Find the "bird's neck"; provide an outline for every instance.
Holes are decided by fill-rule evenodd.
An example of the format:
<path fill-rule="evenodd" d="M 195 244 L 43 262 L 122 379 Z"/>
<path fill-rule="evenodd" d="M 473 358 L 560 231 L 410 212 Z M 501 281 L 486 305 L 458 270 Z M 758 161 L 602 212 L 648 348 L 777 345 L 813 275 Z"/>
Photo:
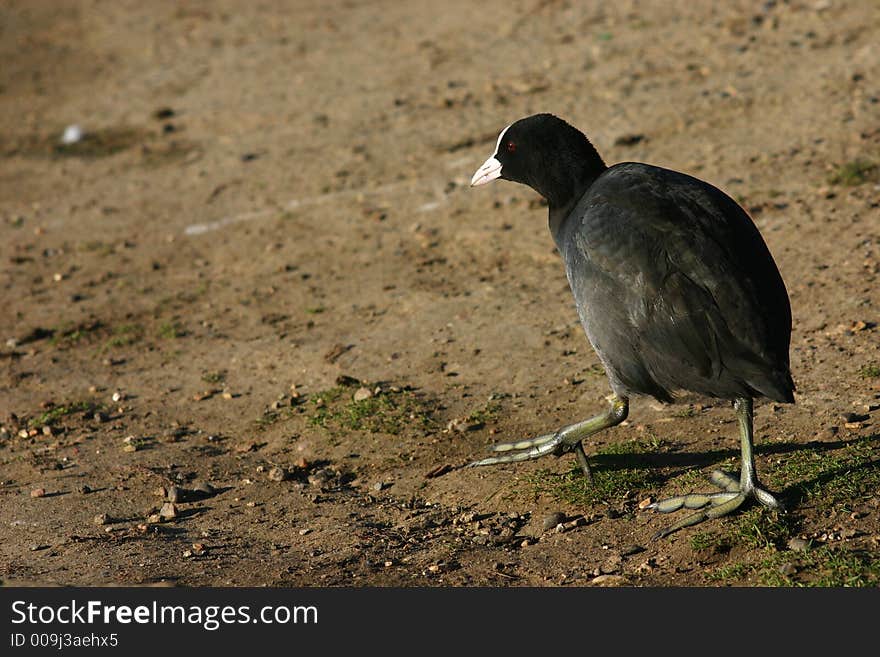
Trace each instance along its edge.
<path fill-rule="evenodd" d="M 545 182 L 544 189 L 535 188 L 548 200 L 549 212 L 549 227 L 555 242 L 559 246 L 566 221 L 570 216 L 580 200 L 592 184 L 607 168 L 596 153 L 595 158 L 591 158 L 583 162 L 581 167 L 570 169 L 568 175 Z"/>

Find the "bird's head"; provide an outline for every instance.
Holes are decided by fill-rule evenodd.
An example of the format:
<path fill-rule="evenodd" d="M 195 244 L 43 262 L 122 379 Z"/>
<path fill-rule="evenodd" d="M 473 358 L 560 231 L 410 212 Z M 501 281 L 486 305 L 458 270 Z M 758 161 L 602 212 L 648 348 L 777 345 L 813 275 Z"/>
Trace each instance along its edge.
<path fill-rule="evenodd" d="M 494 152 L 476 172 L 471 180 L 471 186 L 484 185 L 498 178 L 529 185 L 553 204 L 565 205 L 572 195 L 582 193 L 582 186 L 592 181 L 605 167 L 600 157 L 583 133 L 554 115 L 543 113 L 520 119 L 502 130 L 497 140 Z"/>

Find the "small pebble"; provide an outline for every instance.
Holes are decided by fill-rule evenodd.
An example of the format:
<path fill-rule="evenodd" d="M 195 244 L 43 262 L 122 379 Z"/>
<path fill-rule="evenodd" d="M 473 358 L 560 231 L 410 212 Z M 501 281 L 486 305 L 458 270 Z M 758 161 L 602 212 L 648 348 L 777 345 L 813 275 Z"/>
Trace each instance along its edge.
<path fill-rule="evenodd" d="M 119 391 L 117 391 L 113 393 L 112 398 L 111 396 L 112 401 L 117 403 L 125 399 L 125 394 Z"/>
<path fill-rule="evenodd" d="M 620 575 L 604 574 L 596 577 L 591 580 L 591 584 L 595 586 L 612 587 L 628 585 L 629 581 L 624 577 Z"/>
<path fill-rule="evenodd" d="M 329 473 L 325 470 L 321 470 L 308 476 L 308 483 L 313 486 L 319 487 L 327 483 L 331 477 Z"/>
<path fill-rule="evenodd" d="M 56 433 L 56 429 L 50 425 L 47 424 L 42 426 L 42 433 L 47 436 L 51 436 L 55 434 Z"/>
<path fill-rule="evenodd" d="M 177 517 L 178 513 L 177 508 L 175 504 L 171 502 L 165 502 L 160 509 L 158 514 L 161 520 L 169 520 Z"/>
<path fill-rule="evenodd" d="M 182 501 L 183 496 L 182 491 L 179 487 L 172 485 L 167 489 L 167 493 L 166 495 L 168 502 L 175 503 Z"/>
<path fill-rule="evenodd" d="M 447 425 L 447 430 L 450 431 L 462 433 L 469 431 L 478 429 L 482 427 L 482 423 L 469 421 L 467 418 L 452 418 Z"/>
<path fill-rule="evenodd" d="M 92 492 L 92 490 L 88 485 L 84 484 L 80 486 L 77 489 L 79 493 L 84 495 Z"/>
<path fill-rule="evenodd" d="M 543 531 L 549 531 L 555 528 L 559 525 L 565 522 L 566 515 L 561 512 L 555 512 L 550 514 L 543 519 L 542 526 Z"/>
<path fill-rule="evenodd" d="M 638 507 L 641 511 L 647 508 L 653 503 L 653 499 L 650 497 L 648 497 L 639 502 Z"/>
<path fill-rule="evenodd" d="M 77 124 L 71 124 L 65 128 L 60 139 L 61 144 L 66 145 L 71 145 L 76 143 L 83 139 L 84 133 L 83 129 Z"/>
<path fill-rule="evenodd" d="M 611 555 L 599 568 L 600 574 L 614 574 L 620 570 L 622 563 L 622 558 L 618 555 Z"/>
<path fill-rule="evenodd" d="M 197 480 L 193 482 L 193 489 L 194 491 L 204 495 L 212 495 L 216 492 L 214 488 L 209 482 L 201 480 Z"/>
<path fill-rule="evenodd" d="M 377 492 L 381 491 L 391 485 L 390 483 L 380 481 L 373 484 L 372 489 L 373 490 Z"/>
<path fill-rule="evenodd" d="M 373 397 L 373 392 L 368 388 L 364 387 L 360 387 L 353 395 L 353 399 L 356 403 Z"/>
<path fill-rule="evenodd" d="M 281 467 L 275 466 L 269 470 L 268 475 L 269 480 L 278 482 L 283 481 L 287 478 L 287 471 Z"/>
<path fill-rule="evenodd" d="M 192 553 L 196 555 L 201 555 L 205 553 L 207 549 L 205 545 L 201 543 L 196 543 L 192 544 Z"/>
<path fill-rule="evenodd" d="M 797 537 L 792 537 L 788 542 L 787 546 L 789 550 L 796 551 L 806 551 L 809 546 L 809 542 L 807 540 Z"/>
<path fill-rule="evenodd" d="M 33 498 L 40 498 L 45 496 L 47 491 L 43 488 L 37 488 L 30 491 L 30 496 Z"/>
<path fill-rule="evenodd" d="M 109 515 L 105 513 L 94 515 L 93 519 L 93 523 L 97 525 L 105 525 L 109 524 L 111 520 Z"/>

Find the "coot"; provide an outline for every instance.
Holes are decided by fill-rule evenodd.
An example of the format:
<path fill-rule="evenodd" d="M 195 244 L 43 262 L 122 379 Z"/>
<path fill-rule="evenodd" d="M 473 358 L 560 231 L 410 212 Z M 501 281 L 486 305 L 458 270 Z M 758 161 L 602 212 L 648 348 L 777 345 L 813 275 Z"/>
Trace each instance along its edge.
<path fill-rule="evenodd" d="M 479 466 L 574 452 L 586 476 L 593 479 L 581 441 L 599 431 L 617 425 L 626 418 L 631 395 L 649 395 L 662 402 L 673 402 L 677 392 L 688 391 L 731 401 L 738 420 L 742 463 L 739 479 L 715 470 L 710 478 L 721 492 L 677 496 L 651 505 L 663 513 L 685 508 L 698 510 L 657 534 L 661 535 L 732 512 L 750 498 L 774 509 L 781 505 L 758 484 L 753 454 L 753 398 L 764 397 L 791 404 L 795 387 L 789 369 L 791 314 L 786 288 L 770 252 L 750 217 L 735 201 L 711 184 L 682 173 L 642 163 L 626 162 L 607 167 L 583 133 L 552 114 L 538 114 L 519 120 L 501 131 L 494 152 L 472 177 L 472 186 L 483 185 L 499 178 L 528 185 L 548 200 L 550 232 L 561 255 L 583 328 L 605 369 L 613 394 L 607 412 L 535 438 L 496 445 L 497 455 L 471 464 Z"/>

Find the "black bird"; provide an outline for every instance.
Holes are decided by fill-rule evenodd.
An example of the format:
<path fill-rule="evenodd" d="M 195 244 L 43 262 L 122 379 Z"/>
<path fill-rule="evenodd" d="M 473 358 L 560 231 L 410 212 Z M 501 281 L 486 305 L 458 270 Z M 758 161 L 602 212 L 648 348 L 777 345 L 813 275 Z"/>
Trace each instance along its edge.
<path fill-rule="evenodd" d="M 651 505 L 663 513 L 685 508 L 699 510 L 657 534 L 661 537 L 687 526 L 731 513 L 751 497 L 769 508 L 780 508 L 778 501 L 758 484 L 753 454 L 753 398 L 762 397 L 793 404 L 795 387 L 789 369 L 791 314 L 786 288 L 770 252 L 750 217 L 735 201 L 714 186 L 686 174 L 646 164 L 627 162 L 608 167 L 583 133 L 552 114 L 537 114 L 517 121 L 500 132 L 494 153 L 474 174 L 471 186 L 483 185 L 499 178 L 528 185 L 548 200 L 550 232 L 561 255 L 583 328 L 605 369 L 613 394 L 607 412 L 538 437 L 494 446 L 495 452 L 511 452 L 473 462 L 475 466 L 518 461 L 574 451 L 586 477 L 593 479 L 581 440 L 626 419 L 630 395 L 649 395 L 663 402 L 672 402 L 677 392 L 688 391 L 733 402 L 739 425 L 742 464 L 739 480 L 717 470 L 710 479 L 722 492 L 678 496 Z"/>

